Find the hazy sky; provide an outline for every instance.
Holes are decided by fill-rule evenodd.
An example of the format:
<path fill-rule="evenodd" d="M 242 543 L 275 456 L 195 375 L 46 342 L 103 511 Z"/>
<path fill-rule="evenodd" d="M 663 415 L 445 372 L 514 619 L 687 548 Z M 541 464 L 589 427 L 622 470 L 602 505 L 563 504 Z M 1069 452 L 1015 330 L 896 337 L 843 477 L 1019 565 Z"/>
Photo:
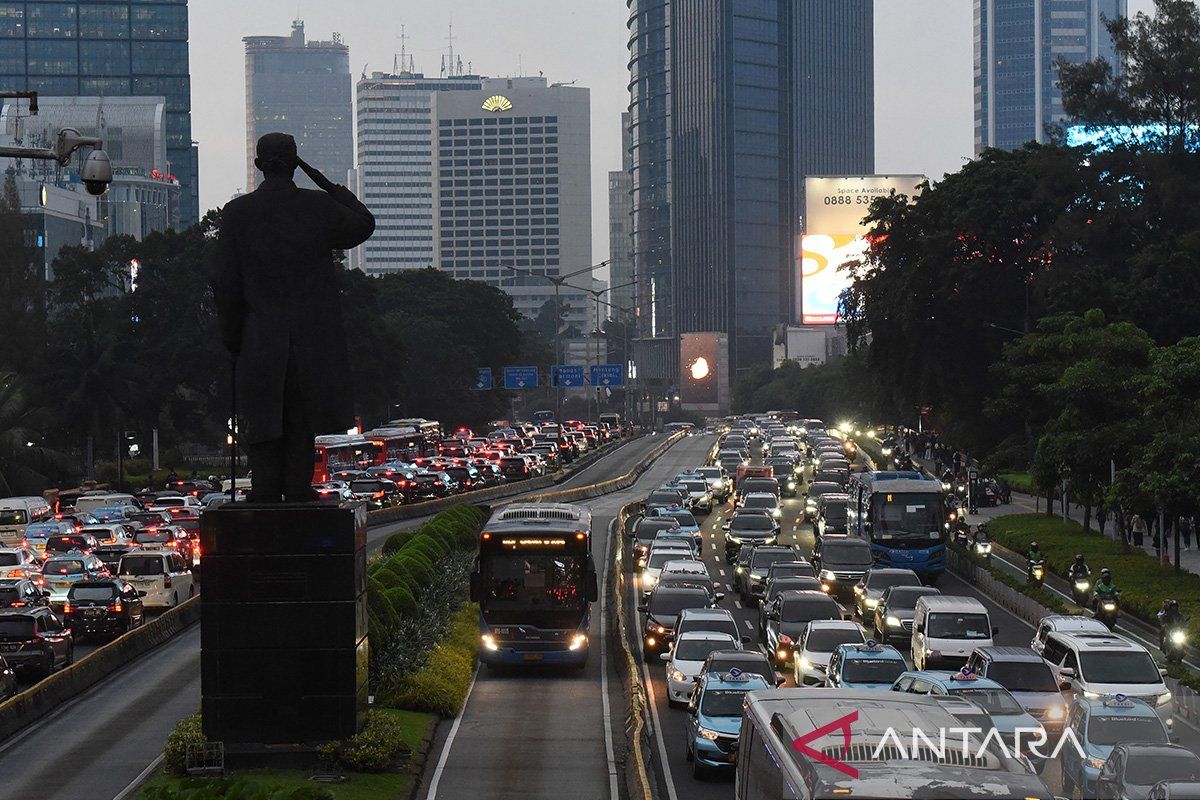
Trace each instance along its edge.
<path fill-rule="evenodd" d="M 202 210 L 224 204 L 245 182 L 245 96 L 243 35 L 286 35 L 296 14 L 305 20 L 308 37 L 326 39 L 337 30 L 351 49 L 351 74 L 391 69 L 403 25 L 417 70 L 437 76 L 449 26 L 453 22 L 455 51 L 479 73 L 492 76 L 544 73 L 552 81 L 573 81 L 591 89 L 593 176 L 593 256 L 596 263 L 607 257 L 607 171 L 620 168 L 620 114 L 627 106 L 627 13 L 625 0 L 443 0 L 437 3 L 376 0 L 195 0 L 190 4 L 193 137 L 200 143 Z M 972 85 L 972 0 L 876 0 L 876 127 L 878 172 L 921 173 L 936 177 L 957 169 L 973 150 Z M 1149 10 L 1152 0 L 1129 0 L 1130 11 Z"/>

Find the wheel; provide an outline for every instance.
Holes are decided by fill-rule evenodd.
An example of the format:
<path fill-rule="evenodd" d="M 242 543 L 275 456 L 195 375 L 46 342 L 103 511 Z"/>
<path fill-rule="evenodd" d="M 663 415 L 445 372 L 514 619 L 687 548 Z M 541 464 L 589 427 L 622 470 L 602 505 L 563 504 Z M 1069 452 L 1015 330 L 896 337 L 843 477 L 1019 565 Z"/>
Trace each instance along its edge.
<path fill-rule="evenodd" d="M 40 678 L 48 678 L 53 671 L 54 665 L 53 655 L 50 653 L 45 653 L 43 657 L 43 665 L 37 672 Z"/>
<path fill-rule="evenodd" d="M 706 780 L 708 772 L 707 768 L 702 765 L 698 760 L 694 759 L 692 761 L 692 774 L 694 779 L 699 780 Z"/>
<path fill-rule="evenodd" d="M 685 747 L 685 760 L 690 763 L 694 761 L 694 756 L 693 751 L 690 745 Z"/>
<path fill-rule="evenodd" d="M 194 584 L 193 584 L 189 586 L 189 591 L 188 595 L 190 599 L 194 597 L 195 593 L 194 588 L 195 590 Z"/>

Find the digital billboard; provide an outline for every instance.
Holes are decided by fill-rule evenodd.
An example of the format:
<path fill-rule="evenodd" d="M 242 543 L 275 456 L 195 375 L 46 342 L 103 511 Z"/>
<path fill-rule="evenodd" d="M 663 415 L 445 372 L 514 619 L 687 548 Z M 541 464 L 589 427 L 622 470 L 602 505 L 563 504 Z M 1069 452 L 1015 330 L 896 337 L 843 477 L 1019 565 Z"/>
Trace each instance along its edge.
<path fill-rule="evenodd" d="M 680 335 L 680 399 L 683 407 L 689 409 L 717 409 L 722 407 L 727 377 L 725 373 L 728 363 L 728 336 L 722 333 L 705 332 L 701 333 L 685 333 Z"/>
<path fill-rule="evenodd" d="M 809 177 L 805 181 L 805 234 L 801 240 L 796 317 L 804 325 L 830 325 L 839 322 L 839 299 L 852 282 L 844 265 L 863 259 L 867 249 L 865 235 L 868 229 L 862 222 L 874 200 L 894 192 L 914 197 L 924 175 L 874 175 Z"/>

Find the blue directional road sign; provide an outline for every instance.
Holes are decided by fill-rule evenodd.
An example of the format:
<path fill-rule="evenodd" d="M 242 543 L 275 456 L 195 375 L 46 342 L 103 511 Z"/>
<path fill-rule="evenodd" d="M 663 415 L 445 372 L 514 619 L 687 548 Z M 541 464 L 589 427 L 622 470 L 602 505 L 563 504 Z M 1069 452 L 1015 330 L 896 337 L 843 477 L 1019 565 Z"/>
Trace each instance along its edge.
<path fill-rule="evenodd" d="M 536 388 L 538 384 L 538 370 L 536 366 L 504 367 L 504 388 L 510 390 L 516 390 Z"/>
<path fill-rule="evenodd" d="M 584 369 L 582 365 L 560 365 L 552 367 L 552 385 L 561 388 L 575 388 L 584 386 Z"/>
<path fill-rule="evenodd" d="M 474 386 L 475 390 L 485 391 L 494 389 L 494 382 L 492 370 L 489 368 L 479 368 L 477 371 L 477 377 Z"/>
<path fill-rule="evenodd" d="M 591 385 L 599 387 L 620 387 L 624 385 L 624 375 L 622 365 L 618 364 L 591 365 Z"/>

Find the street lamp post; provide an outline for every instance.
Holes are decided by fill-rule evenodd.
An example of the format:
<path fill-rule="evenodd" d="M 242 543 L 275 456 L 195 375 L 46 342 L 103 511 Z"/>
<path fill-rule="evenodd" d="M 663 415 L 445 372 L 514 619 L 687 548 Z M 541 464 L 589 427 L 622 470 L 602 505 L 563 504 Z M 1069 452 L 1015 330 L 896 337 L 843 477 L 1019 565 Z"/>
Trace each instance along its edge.
<path fill-rule="evenodd" d="M 599 295 L 606 291 L 611 291 L 615 289 L 624 288 L 631 283 L 608 288 L 598 292 L 591 290 L 584 290 L 568 284 L 568 288 L 590 292 L 596 301 L 597 306 L 602 305 L 626 315 L 634 314 L 634 309 L 622 307 L 600 299 Z M 623 374 L 628 378 L 626 371 L 629 360 L 629 338 L 630 324 L 627 317 L 622 323 L 623 352 L 626 364 L 622 365 Z M 626 406 L 626 419 L 630 418 L 628 403 L 630 389 L 627 384 L 625 388 Z M 599 318 L 599 312 L 597 308 L 597 321 Z"/>
<path fill-rule="evenodd" d="M 611 308 L 618 308 L 611 303 L 601 300 L 601 296 L 612 291 L 636 285 L 637 281 L 632 281 L 615 286 L 609 286 L 599 290 L 589 289 L 568 284 L 567 287 L 592 295 L 595 302 L 595 310 L 596 330 L 592 333 L 597 339 L 597 365 L 599 365 L 599 339 L 601 335 L 600 322 L 600 304 L 606 305 Z M 591 421 L 597 421 L 599 412 L 599 397 L 597 388 L 593 386 L 589 403 L 594 400 L 596 408 L 596 418 Z M 589 359 L 590 357 L 590 345 L 589 347 Z"/>
<path fill-rule="evenodd" d="M 597 268 L 608 265 L 609 261 L 603 261 L 598 264 L 577 270 L 565 275 L 551 276 L 506 264 L 500 266 L 513 272 L 531 277 L 544 279 L 548 281 L 554 286 L 555 298 L 554 340 L 555 346 L 555 364 L 559 365 L 562 361 L 562 356 L 560 339 L 561 307 L 560 290 L 568 279 L 586 273 L 591 273 Z M 561 418 L 562 396 L 562 387 L 556 387 L 556 419 Z"/>

